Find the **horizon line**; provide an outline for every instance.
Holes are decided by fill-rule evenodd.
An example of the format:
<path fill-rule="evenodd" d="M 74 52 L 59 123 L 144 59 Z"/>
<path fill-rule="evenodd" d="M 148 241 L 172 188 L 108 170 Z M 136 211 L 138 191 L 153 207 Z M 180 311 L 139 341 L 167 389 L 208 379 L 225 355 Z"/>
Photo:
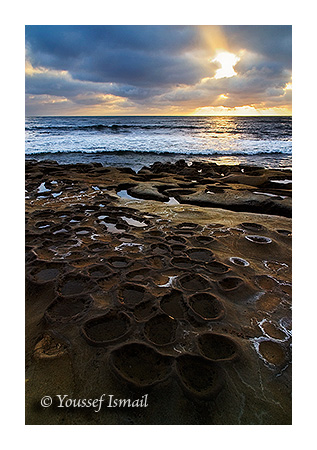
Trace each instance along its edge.
<path fill-rule="evenodd" d="M 284 115 L 277 114 L 273 114 L 243 115 L 245 114 L 239 115 L 228 115 L 230 114 L 222 115 L 155 115 L 151 114 L 151 115 L 140 114 L 130 115 L 132 114 L 124 115 L 87 115 L 83 114 L 79 115 L 62 115 L 64 114 L 56 115 L 51 115 L 25 115 L 25 118 L 32 117 L 292 117 L 292 114 L 282 114 Z"/>

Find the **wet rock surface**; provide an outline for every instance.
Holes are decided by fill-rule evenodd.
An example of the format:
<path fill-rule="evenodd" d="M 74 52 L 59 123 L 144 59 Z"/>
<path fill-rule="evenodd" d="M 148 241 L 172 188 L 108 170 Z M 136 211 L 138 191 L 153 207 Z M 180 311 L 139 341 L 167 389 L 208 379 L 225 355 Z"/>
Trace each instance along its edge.
<path fill-rule="evenodd" d="M 155 164 L 136 173 L 130 170 L 103 167 L 97 164 L 58 165 L 54 162 L 27 161 L 26 167 L 26 390 L 27 424 L 124 424 L 290 424 L 291 417 L 291 183 L 278 183 L 278 180 L 291 180 L 291 172 L 242 166 L 222 166 L 204 163 Z M 102 409 L 99 414 L 53 408 L 41 409 L 38 404 L 43 396 L 64 393 L 74 398 L 98 398 L 102 393 L 119 398 L 138 398 L 148 392 L 148 408 Z"/>

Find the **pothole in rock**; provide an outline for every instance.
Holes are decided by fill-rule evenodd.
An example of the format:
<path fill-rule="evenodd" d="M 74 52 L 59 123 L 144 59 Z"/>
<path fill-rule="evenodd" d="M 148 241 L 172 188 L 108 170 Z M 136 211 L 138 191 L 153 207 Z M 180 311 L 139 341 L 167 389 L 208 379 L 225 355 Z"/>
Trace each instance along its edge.
<path fill-rule="evenodd" d="M 257 232 L 258 231 L 263 231 L 265 228 L 260 224 L 249 222 L 245 222 L 240 224 L 244 229 L 251 231 Z"/>
<path fill-rule="evenodd" d="M 119 237 L 117 238 L 124 243 L 133 243 L 135 239 L 135 236 L 132 234 L 124 233 Z"/>
<path fill-rule="evenodd" d="M 224 315 L 224 308 L 221 302 L 214 296 L 208 293 L 198 293 L 189 297 L 188 302 L 190 308 L 198 317 L 204 321 L 213 320 L 220 320 Z"/>
<path fill-rule="evenodd" d="M 52 222 L 44 221 L 40 221 L 35 223 L 35 227 L 41 230 L 47 229 L 54 225 L 54 223 Z"/>
<path fill-rule="evenodd" d="M 127 190 L 121 190 L 117 192 L 117 195 L 121 198 L 128 200 L 138 201 L 142 201 L 143 200 L 132 196 L 129 194 L 128 194 Z"/>
<path fill-rule="evenodd" d="M 172 244 L 171 247 L 171 249 L 174 255 L 182 255 L 185 251 L 187 247 L 185 246 L 187 245 L 179 244 Z"/>
<path fill-rule="evenodd" d="M 180 384 L 186 394 L 195 400 L 206 400 L 217 396 L 223 387 L 224 383 L 224 374 L 218 365 L 210 361 L 207 361 L 201 357 L 187 354 L 179 356 L 176 360 L 176 372 L 178 376 Z"/>
<path fill-rule="evenodd" d="M 156 254 L 160 255 L 161 254 L 165 254 L 170 252 L 170 248 L 168 245 L 161 243 L 153 244 L 150 247 L 153 253 Z"/>
<path fill-rule="evenodd" d="M 91 235 L 94 231 L 92 228 L 86 227 L 80 227 L 75 230 L 75 234 L 79 236 L 87 236 Z"/>
<path fill-rule="evenodd" d="M 144 222 L 142 222 L 131 217 L 123 216 L 122 215 L 122 219 L 129 225 L 133 227 L 142 228 L 149 226 Z"/>
<path fill-rule="evenodd" d="M 57 279 L 63 272 L 65 268 L 64 264 L 56 262 L 57 263 L 45 262 L 36 265 L 36 267 L 33 267 L 30 272 L 30 276 L 35 282 L 40 283 L 44 283 L 52 281 Z"/>
<path fill-rule="evenodd" d="M 50 305 L 45 312 L 44 317 L 50 322 L 65 322 L 74 321 L 79 319 L 85 314 L 92 304 L 92 298 L 87 295 L 79 295 L 81 296 L 71 297 L 58 296 Z"/>
<path fill-rule="evenodd" d="M 189 259 L 191 258 L 185 257 L 175 257 L 171 259 L 171 265 L 178 268 L 188 269 L 193 267 L 195 264 L 194 262 Z"/>
<path fill-rule="evenodd" d="M 166 239 L 167 243 L 171 245 L 174 244 L 184 244 L 186 243 L 186 239 L 180 236 L 175 235 L 173 236 L 167 236 Z"/>
<path fill-rule="evenodd" d="M 209 282 L 203 277 L 201 275 L 194 273 L 190 274 L 185 275 L 178 280 L 181 287 L 186 290 L 191 291 L 202 291 L 208 289 L 210 286 Z"/>
<path fill-rule="evenodd" d="M 280 229 L 275 231 L 279 232 L 278 233 L 284 236 L 290 237 L 292 236 L 292 232 L 288 230 Z"/>
<path fill-rule="evenodd" d="M 232 291 L 238 288 L 244 284 L 243 280 L 241 278 L 235 277 L 226 277 L 218 282 L 219 285 L 223 290 L 228 291 Z"/>
<path fill-rule="evenodd" d="M 167 205 L 171 206 L 175 205 L 179 205 L 180 204 L 178 200 L 174 197 L 170 197 L 168 201 L 167 202 L 163 202 Z"/>
<path fill-rule="evenodd" d="M 150 301 L 145 301 L 135 306 L 134 311 L 133 309 L 133 314 L 137 322 L 143 321 L 150 318 L 152 315 L 156 313 L 157 309 L 155 305 Z"/>
<path fill-rule="evenodd" d="M 171 366 L 172 358 L 162 355 L 149 346 L 141 343 L 130 343 L 117 348 L 111 352 L 110 359 L 111 366 L 117 374 L 126 382 L 138 388 L 142 388 L 154 385 L 166 379 L 171 374 Z"/>
<path fill-rule="evenodd" d="M 162 346 L 170 344 L 174 342 L 176 338 L 177 321 L 166 315 L 162 314 L 153 317 L 145 324 L 144 329 L 144 333 L 148 340 L 155 345 Z"/>
<path fill-rule="evenodd" d="M 61 281 L 59 285 L 59 289 L 60 293 L 64 296 L 70 296 L 82 294 L 87 292 L 91 290 L 95 287 L 94 283 L 87 277 L 85 277 L 79 274 L 69 274 L 64 277 Z"/>
<path fill-rule="evenodd" d="M 108 244 L 104 242 L 100 241 L 89 245 L 88 247 L 89 251 L 98 253 L 99 252 L 107 251 L 109 248 Z"/>
<path fill-rule="evenodd" d="M 272 242 L 272 239 L 269 238 L 264 236 L 254 235 L 249 235 L 245 236 L 246 239 L 257 244 L 268 244 Z"/>
<path fill-rule="evenodd" d="M 53 235 L 63 235 L 63 236 L 68 234 L 71 230 L 71 228 L 69 227 L 61 227 L 63 228 L 58 228 L 53 231 Z"/>
<path fill-rule="evenodd" d="M 197 243 L 199 245 L 207 245 L 215 241 L 215 238 L 214 238 L 210 236 L 206 236 L 200 235 L 202 236 L 195 236 L 194 239 Z"/>
<path fill-rule="evenodd" d="M 151 273 L 151 269 L 147 268 L 141 268 L 128 272 L 127 271 L 126 278 L 129 280 L 138 282 L 147 283 L 149 278 L 149 276 Z"/>
<path fill-rule="evenodd" d="M 113 273 L 111 269 L 107 266 L 103 264 L 95 264 L 97 265 L 90 266 L 88 270 L 88 273 L 90 277 L 97 279 L 106 277 L 110 276 Z"/>
<path fill-rule="evenodd" d="M 108 259 L 109 264 L 113 267 L 116 268 L 124 268 L 129 267 L 132 263 L 133 262 L 129 259 L 122 256 L 113 256 Z"/>
<path fill-rule="evenodd" d="M 108 311 L 105 315 L 91 319 L 85 323 L 82 330 L 84 336 L 89 343 L 93 345 L 101 345 L 113 342 L 125 336 L 129 331 L 131 327 L 131 320 L 124 312 L 112 311 Z"/>
<path fill-rule="evenodd" d="M 283 340 L 287 339 L 287 336 L 285 332 L 280 329 L 279 329 L 278 325 L 271 322 L 264 321 L 266 322 L 262 323 L 262 328 L 265 334 L 270 337 L 274 339 L 280 340 L 284 341 Z"/>
<path fill-rule="evenodd" d="M 199 228 L 200 228 L 198 224 L 193 223 L 189 222 L 185 222 L 187 223 L 182 223 L 177 225 L 176 228 L 180 230 L 195 230 Z"/>
<path fill-rule="evenodd" d="M 229 267 L 224 264 L 221 263 L 216 261 L 211 261 L 211 262 L 206 264 L 206 268 L 212 273 L 218 274 L 222 274 L 227 273 L 230 269 Z"/>
<path fill-rule="evenodd" d="M 210 333 L 206 333 L 199 336 L 198 341 L 198 346 L 201 353 L 204 357 L 212 361 L 231 361 L 237 358 L 239 353 L 237 345 L 234 340 L 226 336 L 220 334 Z"/>
<path fill-rule="evenodd" d="M 282 346 L 275 342 L 274 342 L 268 340 L 260 342 L 259 347 L 259 351 L 263 358 L 271 364 L 276 365 L 280 365 L 284 363 L 285 361 L 285 354 L 283 349 Z"/>
<path fill-rule="evenodd" d="M 230 256 L 229 261 L 236 265 L 246 267 L 250 265 L 251 264 L 247 261 L 241 258 L 237 257 L 231 257 Z"/>
<path fill-rule="evenodd" d="M 183 229 L 176 229 L 174 230 L 175 234 L 177 234 L 183 236 L 187 238 L 191 238 L 194 234 L 194 231 L 190 230 L 192 229 L 187 229 L 185 228 Z"/>
<path fill-rule="evenodd" d="M 276 289 L 279 286 L 277 281 L 272 277 L 267 275 L 258 275 L 254 277 L 256 283 L 260 288 L 265 290 L 268 291 Z"/>
<path fill-rule="evenodd" d="M 213 260 L 214 258 L 214 254 L 210 250 L 202 248 L 190 248 L 186 252 L 191 259 L 198 262 L 206 263 Z"/>
<path fill-rule="evenodd" d="M 122 224 L 117 224 L 114 220 L 114 223 L 113 223 L 109 221 L 99 220 L 98 224 L 103 225 L 106 227 L 107 232 L 114 234 L 120 234 L 124 232 L 128 229 L 128 227 Z"/>
<path fill-rule="evenodd" d="M 123 285 L 122 285 L 119 291 L 119 301 L 124 305 L 129 308 L 133 308 L 134 307 L 138 304 L 144 301 L 144 298 L 146 294 L 146 291 L 144 287 L 137 284 L 127 283 Z"/>
<path fill-rule="evenodd" d="M 184 318 L 184 300 L 182 292 L 178 290 L 174 289 L 171 292 L 162 297 L 160 301 L 160 306 L 163 311 L 169 316 L 170 316 L 175 319 L 180 319 Z"/>
<path fill-rule="evenodd" d="M 158 230 L 148 230 L 150 231 L 146 231 L 146 236 L 155 238 L 158 237 L 158 238 L 166 236 L 164 235 L 166 234 L 162 231 Z"/>

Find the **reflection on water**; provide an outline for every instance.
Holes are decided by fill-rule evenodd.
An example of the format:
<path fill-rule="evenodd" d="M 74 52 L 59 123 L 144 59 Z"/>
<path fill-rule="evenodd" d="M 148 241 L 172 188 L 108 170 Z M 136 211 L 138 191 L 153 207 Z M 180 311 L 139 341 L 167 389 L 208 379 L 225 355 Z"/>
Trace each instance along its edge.
<path fill-rule="evenodd" d="M 52 159 L 60 163 L 81 163 L 100 162 L 104 165 L 120 167 L 130 167 L 136 171 L 155 162 L 174 162 L 183 158 L 187 162 L 198 161 L 208 161 L 231 165 L 240 163 L 275 168 L 291 168 L 292 132 L 292 117 L 217 117 L 213 116 L 161 117 L 146 116 L 138 117 L 112 117 L 34 117 L 26 119 L 26 157 L 39 160 Z M 98 191 L 99 187 L 94 185 L 93 189 Z"/>
<path fill-rule="evenodd" d="M 128 223 L 129 225 L 137 227 L 147 227 L 147 224 L 145 222 L 141 222 L 137 220 L 130 217 L 122 216 L 122 219 Z"/>
<path fill-rule="evenodd" d="M 216 159 L 212 157 L 207 159 L 207 161 L 212 162 L 217 162 L 217 164 L 222 165 L 238 165 L 242 163 L 242 158 L 238 157 L 240 156 L 235 156 L 229 155 L 231 156 L 218 156 Z"/>
<path fill-rule="evenodd" d="M 177 205 L 181 204 L 173 197 L 170 197 L 168 202 L 163 202 L 167 205 Z"/>
<path fill-rule="evenodd" d="M 140 199 L 138 199 L 128 194 L 127 190 L 121 190 L 117 192 L 117 195 L 121 198 L 129 200 L 140 201 Z"/>

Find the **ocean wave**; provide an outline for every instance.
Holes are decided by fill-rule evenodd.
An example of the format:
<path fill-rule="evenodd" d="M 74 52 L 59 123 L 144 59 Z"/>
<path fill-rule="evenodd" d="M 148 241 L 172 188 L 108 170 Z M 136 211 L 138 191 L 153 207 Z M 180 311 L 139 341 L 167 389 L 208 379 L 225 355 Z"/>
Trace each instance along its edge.
<path fill-rule="evenodd" d="M 204 151 L 200 150 L 196 152 L 184 152 L 169 150 L 147 150 L 135 149 L 134 151 L 128 150 L 115 150 L 117 151 L 101 149 L 96 149 L 65 151 L 60 150 L 38 151 L 28 151 L 25 155 L 35 155 L 64 154 L 70 154 L 74 155 L 79 154 L 107 154 L 120 155 L 127 154 L 125 155 L 145 154 L 162 155 L 167 154 L 173 156 L 175 155 L 180 157 L 197 156 L 240 156 L 265 155 L 269 154 L 271 155 L 280 154 L 289 155 L 293 154 L 291 148 L 278 150 L 269 149 L 265 150 L 261 149 L 256 149 L 241 151 L 232 151 L 206 150 Z"/>
<path fill-rule="evenodd" d="M 28 126 L 24 129 L 28 132 L 38 132 L 41 134 L 49 134 L 57 132 L 72 132 L 81 131 L 86 132 L 117 133 L 128 133 L 132 131 L 144 130 L 151 131 L 160 130 L 173 131 L 173 130 L 189 132 L 201 132 L 205 134 L 226 135 L 237 135 L 252 136 L 253 138 L 266 139 L 275 135 L 278 136 L 284 140 L 291 138 L 291 127 L 284 127 L 282 133 L 276 129 L 277 130 L 266 130 L 265 132 L 255 128 L 250 127 L 241 129 L 239 128 L 227 126 L 223 128 L 210 127 L 205 124 L 157 124 L 159 123 L 151 124 L 119 124 L 110 124 L 68 125 L 42 125 Z"/>
<path fill-rule="evenodd" d="M 55 125 L 51 126 L 30 126 L 26 127 L 26 131 L 51 131 L 55 130 L 59 131 L 94 130 L 98 131 L 109 130 L 113 130 L 136 129 L 203 129 L 207 127 L 205 125 L 201 126 L 195 125 L 173 125 L 155 124 L 151 125 L 141 124 L 111 124 L 107 125 L 101 124 L 93 124 L 89 125 L 65 125 L 59 126 Z"/>
<path fill-rule="evenodd" d="M 126 125 L 122 124 L 123 125 L 115 124 L 110 125 L 96 124 L 90 125 L 64 125 L 60 126 L 56 125 L 50 126 L 29 126 L 25 128 L 26 131 L 30 131 L 34 132 L 39 131 L 43 133 L 50 133 L 54 131 L 67 131 L 71 132 L 76 131 L 90 131 L 88 130 L 97 131 L 113 131 L 124 130 L 130 128 L 130 125 Z"/>

